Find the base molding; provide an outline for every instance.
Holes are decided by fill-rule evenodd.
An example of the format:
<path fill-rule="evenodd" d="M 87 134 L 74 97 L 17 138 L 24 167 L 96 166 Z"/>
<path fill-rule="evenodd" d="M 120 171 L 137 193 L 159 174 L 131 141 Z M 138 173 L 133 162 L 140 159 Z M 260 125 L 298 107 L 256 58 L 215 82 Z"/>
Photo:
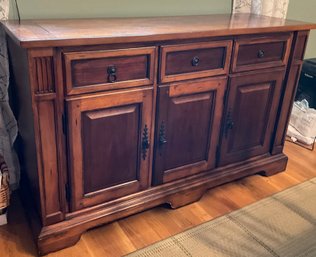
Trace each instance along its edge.
<path fill-rule="evenodd" d="M 141 192 L 93 207 L 82 210 L 66 215 L 66 220 L 42 228 L 37 238 L 37 241 L 40 254 L 42 255 L 74 245 L 80 238 L 82 233 L 91 228 L 114 221 L 162 204 L 167 203 L 174 209 L 199 200 L 208 189 L 243 177 L 255 174 L 261 174 L 269 176 L 282 171 L 286 168 L 288 158 L 283 153 L 276 155 L 257 158 L 257 160 L 250 160 L 242 163 L 230 165 L 197 175 L 184 179 L 150 188 Z"/>

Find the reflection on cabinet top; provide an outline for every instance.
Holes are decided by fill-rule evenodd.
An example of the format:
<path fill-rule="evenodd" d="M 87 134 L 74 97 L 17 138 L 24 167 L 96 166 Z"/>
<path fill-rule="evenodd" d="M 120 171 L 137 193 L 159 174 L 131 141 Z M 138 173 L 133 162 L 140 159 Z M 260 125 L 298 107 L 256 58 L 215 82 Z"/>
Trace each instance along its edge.
<path fill-rule="evenodd" d="M 101 44 L 110 43 L 121 43 L 158 41 L 176 39 L 189 39 L 207 37 L 265 33 L 282 31 L 305 30 L 316 29 L 316 24 L 312 24 L 303 22 L 249 14 L 220 14 L 216 15 L 190 16 L 163 17 L 141 18 L 115 18 L 93 19 L 76 19 L 54 20 L 23 20 L 20 25 L 17 21 L 4 21 L 3 23 L 7 33 L 13 37 L 17 43 L 26 48 L 37 47 L 50 47 Z"/>

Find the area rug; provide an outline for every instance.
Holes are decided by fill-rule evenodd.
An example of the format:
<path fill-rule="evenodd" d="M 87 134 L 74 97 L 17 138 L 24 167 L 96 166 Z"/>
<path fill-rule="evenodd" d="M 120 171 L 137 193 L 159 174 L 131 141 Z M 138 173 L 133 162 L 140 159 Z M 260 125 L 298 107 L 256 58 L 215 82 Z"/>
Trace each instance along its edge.
<path fill-rule="evenodd" d="M 226 215 L 205 223 L 162 241 L 127 255 L 129 257 L 185 257 L 189 256 L 196 257 L 262 257 L 270 256 L 277 257 L 316 257 L 316 178 L 293 187 Z"/>

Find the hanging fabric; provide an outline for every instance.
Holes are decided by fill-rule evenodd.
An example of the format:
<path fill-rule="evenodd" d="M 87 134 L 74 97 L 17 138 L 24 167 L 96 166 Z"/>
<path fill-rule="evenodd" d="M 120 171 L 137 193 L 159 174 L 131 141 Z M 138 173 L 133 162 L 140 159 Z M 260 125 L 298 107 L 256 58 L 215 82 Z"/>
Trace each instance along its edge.
<path fill-rule="evenodd" d="M 4 30 L 0 28 L 0 153 L 3 157 L 8 167 L 10 180 L 10 186 L 13 190 L 17 188 L 19 183 L 20 172 L 18 159 L 16 154 L 13 148 L 13 144 L 17 136 L 18 130 L 16 121 L 14 117 L 8 101 L 9 73 L 8 54 Z M 0 20 L 7 20 L 9 11 L 9 0 L 0 0 Z"/>
<path fill-rule="evenodd" d="M 233 13 L 251 13 L 261 15 L 270 16 L 280 18 L 286 18 L 288 8 L 289 0 L 233 0 Z"/>

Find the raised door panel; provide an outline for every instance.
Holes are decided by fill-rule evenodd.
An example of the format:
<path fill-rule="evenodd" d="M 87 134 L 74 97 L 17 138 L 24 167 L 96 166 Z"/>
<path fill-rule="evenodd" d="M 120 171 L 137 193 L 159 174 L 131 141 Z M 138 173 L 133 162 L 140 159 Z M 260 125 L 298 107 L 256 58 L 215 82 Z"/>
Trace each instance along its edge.
<path fill-rule="evenodd" d="M 215 164 L 217 140 L 218 139 L 224 94 L 226 87 L 226 78 L 207 79 L 180 83 L 175 83 L 168 86 L 161 86 L 159 89 L 159 116 L 156 131 L 156 145 L 154 179 L 154 184 L 159 184 L 164 183 L 213 168 Z"/>
<path fill-rule="evenodd" d="M 140 112 L 140 106 L 136 104 L 120 107 L 116 107 L 99 110 L 90 111 L 82 113 L 82 133 L 83 149 L 84 193 L 87 194 L 125 182 L 137 180 L 138 152 L 137 146 L 139 141 L 138 137 Z"/>
<path fill-rule="evenodd" d="M 222 165 L 244 160 L 254 156 L 264 154 L 270 152 L 271 139 L 274 127 L 274 122 L 277 115 L 284 75 L 284 70 L 276 69 L 278 70 L 257 72 L 233 76 L 230 78 L 228 99 L 223 130 L 220 161 L 219 164 Z"/>
<path fill-rule="evenodd" d="M 150 138 L 152 123 L 152 89 L 145 89 L 143 90 L 136 90 L 123 93 L 116 93 L 72 99 L 68 103 L 69 125 L 69 134 L 70 164 L 72 188 L 72 198 L 71 205 L 73 211 L 124 196 L 144 189 L 149 186 L 149 167 L 151 147 Z"/>

